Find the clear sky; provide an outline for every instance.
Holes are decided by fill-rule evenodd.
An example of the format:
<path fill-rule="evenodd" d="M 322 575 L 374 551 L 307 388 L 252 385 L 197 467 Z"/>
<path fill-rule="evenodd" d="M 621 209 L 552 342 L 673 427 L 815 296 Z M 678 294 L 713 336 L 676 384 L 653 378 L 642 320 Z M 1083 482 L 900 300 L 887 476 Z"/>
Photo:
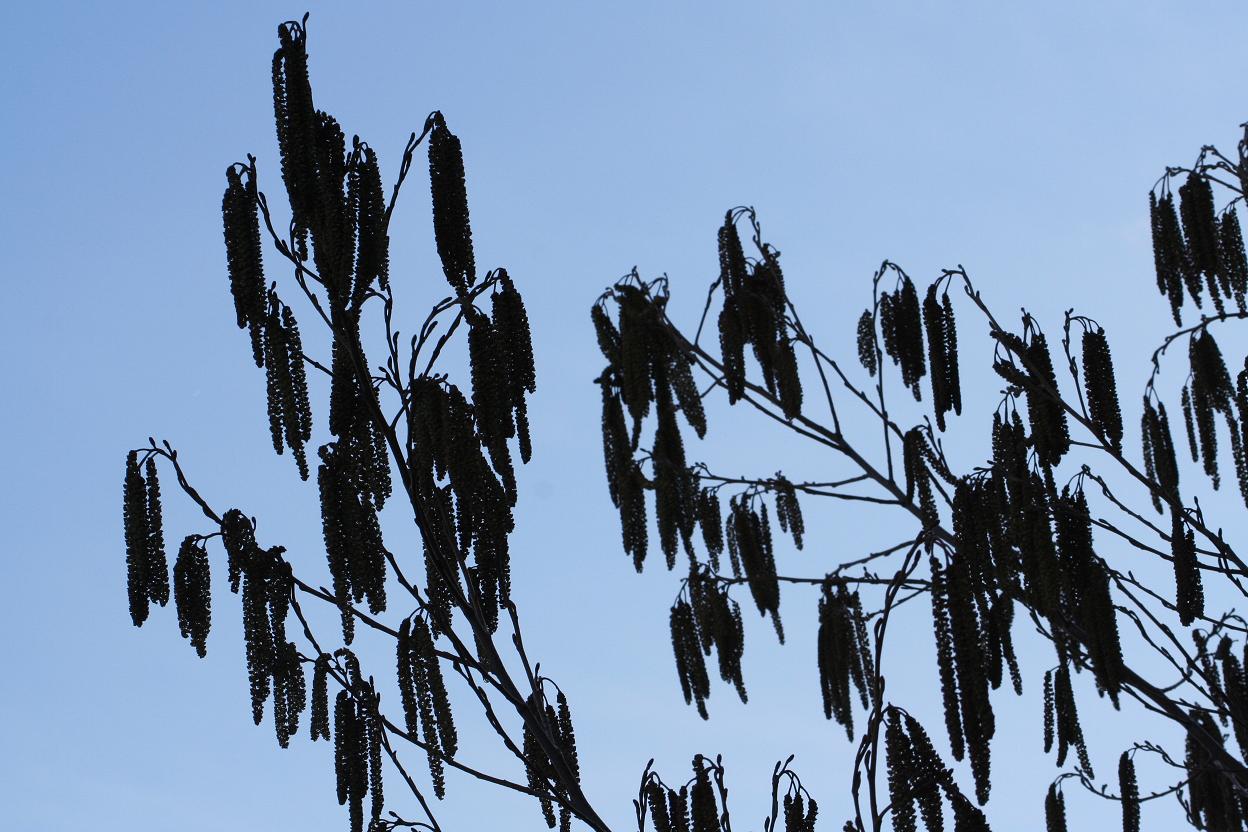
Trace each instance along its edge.
<path fill-rule="evenodd" d="M 665 628 L 679 578 L 653 567 L 637 577 L 622 550 L 601 467 L 597 354 L 587 311 L 602 289 L 631 268 L 672 277 L 674 317 L 693 323 L 716 265 L 715 230 L 727 207 L 751 203 L 783 256 L 789 289 L 824 348 L 853 362 L 853 320 L 870 298 L 870 273 L 887 257 L 925 281 L 961 262 L 1004 318 L 1025 304 L 1055 333 L 1069 305 L 1104 322 L 1115 348 L 1129 425 L 1148 369 L 1143 352 L 1166 326 L 1167 309 L 1153 288 L 1145 196 L 1165 164 L 1190 163 L 1204 142 L 1233 147 L 1248 108 L 1241 91 L 1248 7 L 1234 2 L 866 3 L 310 3 L 310 58 L 317 103 L 377 149 L 389 183 L 407 135 L 437 108 L 463 141 L 478 263 L 507 266 L 529 303 L 540 386 L 531 406 L 536 459 L 522 474 L 513 573 L 529 645 L 571 697 L 588 793 L 614 827 L 626 830 L 645 761 L 683 781 L 694 753 L 724 754 L 739 828 L 760 828 L 771 765 L 789 754 L 823 808 L 821 829 L 835 830 L 848 814 L 847 777 L 853 746 L 821 715 L 812 637 L 814 593 L 784 595 L 791 645 L 778 650 L 768 623 L 747 615 L 746 708 L 717 683 L 705 724 L 680 699 Z M 315 494 L 269 446 L 262 379 L 233 320 L 220 232 L 224 167 L 254 152 L 271 199 L 281 201 L 268 71 L 278 23 L 306 7 L 271 3 L 11 4 L 0 36 L 2 113 L 0 341 L 6 391 L 0 426 L 8 437 L 1 491 L 4 673 L 0 680 L 0 826 L 13 830 L 264 829 L 344 830 L 348 820 L 333 798 L 331 753 L 300 734 L 291 751 L 278 750 L 269 724 L 250 725 L 237 599 L 225 592 L 218 557 L 213 636 L 204 662 L 179 638 L 172 606 L 135 631 L 127 615 L 120 505 L 124 452 L 154 436 L 173 441 L 196 485 L 212 503 L 259 516 L 262 543 L 287 545 L 301 571 L 327 581 Z M 1053 762 L 1040 754 L 1040 675 L 1053 658 L 1020 628 L 1027 690 L 1021 701 L 1001 691 L 991 819 L 997 829 L 1036 828 Z M 422 155 L 391 227 L 401 328 L 410 330 L 446 291 L 434 252 Z M 817 477 L 834 468 L 739 412 L 713 409 L 709 439 L 689 451 L 734 472 Z M 814 574 L 890 540 L 890 517 L 810 504 L 808 550 L 781 552 L 781 569 Z M 537 805 L 453 775 L 440 816 L 446 829 L 543 829 Z M 899 629 L 891 696 L 914 710 L 940 739 L 929 617 L 920 609 Z M 982 341 L 964 352 L 963 376 L 979 395 L 948 442 L 966 468 L 983 458 L 993 383 Z M 1115 721 L 1101 702 L 1085 715 L 1103 782 L 1128 737 L 1174 740 L 1173 732 L 1130 712 Z M 169 545 L 203 524 L 166 479 Z M 461 697 L 467 749 L 485 768 L 500 758 Z M 1117 810 L 1070 788 L 1072 822 L 1116 823 Z M 418 556 L 403 517 L 387 514 L 389 541 L 405 558 Z M 1159 786 L 1166 772 L 1145 770 L 1141 779 Z M 983 330 L 965 309 L 965 332 Z M 1150 820 L 1175 818 L 1172 802 Z"/>

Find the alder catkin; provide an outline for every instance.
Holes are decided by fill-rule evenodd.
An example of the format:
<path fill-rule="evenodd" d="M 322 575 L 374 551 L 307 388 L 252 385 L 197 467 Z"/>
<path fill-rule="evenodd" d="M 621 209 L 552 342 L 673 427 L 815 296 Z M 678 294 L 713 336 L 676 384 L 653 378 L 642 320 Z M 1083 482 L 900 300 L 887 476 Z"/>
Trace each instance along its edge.
<path fill-rule="evenodd" d="M 448 282 L 457 293 L 462 294 L 476 282 L 476 274 L 465 182 L 464 166 L 460 141 L 448 128 L 441 113 L 436 111 L 431 117 L 432 124 L 429 136 L 429 159 L 435 238 L 438 253 Z"/>
<path fill-rule="evenodd" d="M 871 310 L 865 310 L 859 318 L 857 326 L 857 344 L 859 360 L 862 365 L 868 372 L 870 376 L 874 377 L 877 371 L 877 358 L 874 334 L 874 322 Z"/>
<path fill-rule="evenodd" d="M 1171 551 L 1176 583 L 1176 606 L 1183 626 L 1188 626 L 1204 615 L 1204 597 L 1200 570 L 1195 547 L 1194 537 L 1184 521 L 1181 510 L 1175 506 L 1171 508 Z"/>
<path fill-rule="evenodd" d="M 1120 757 L 1118 770 L 1122 813 L 1123 832 L 1140 832 L 1140 798 L 1134 763 L 1130 752 L 1123 752 Z"/>
<path fill-rule="evenodd" d="M 147 497 L 147 488 L 139 468 L 137 451 L 130 451 L 127 456 L 123 490 L 123 518 L 125 542 L 127 555 L 127 585 L 130 615 L 135 626 L 141 626 L 148 617 L 150 580 L 147 574 L 150 537 Z"/>
<path fill-rule="evenodd" d="M 1121 450 L 1123 427 L 1111 354 L 1104 330 L 1099 328 L 1085 330 L 1082 345 L 1085 392 L 1088 402 L 1090 420 L 1095 428 L 1108 443 L 1117 450 Z"/>

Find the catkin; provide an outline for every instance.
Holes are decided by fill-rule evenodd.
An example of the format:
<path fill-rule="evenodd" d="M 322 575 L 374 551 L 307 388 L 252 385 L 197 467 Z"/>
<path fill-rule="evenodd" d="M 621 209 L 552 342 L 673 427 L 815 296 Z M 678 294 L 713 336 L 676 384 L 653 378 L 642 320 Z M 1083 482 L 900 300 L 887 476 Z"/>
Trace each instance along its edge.
<path fill-rule="evenodd" d="M 1120 757 L 1118 770 L 1122 813 L 1123 832 L 1140 832 L 1140 798 L 1134 763 L 1130 752 L 1123 752 Z"/>
<path fill-rule="evenodd" d="M 893 815 L 893 827 L 896 832 L 916 832 L 915 794 L 912 785 L 914 769 L 910 739 L 904 733 L 900 716 L 895 707 L 887 710 L 885 734 L 887 779 Z"/>
<path fill-rule="evenodd" d="M 1171 530 L 1171 550 L 1176 583 L 1176 604 L 1182 625 L 1189 626 L 1196 619 L 1204 616 L 1204 597 L 1201 576 L 1193 534 L 1187 527 L 1179 507 L 1172 507 L 1171 512 L 1172 523 Z"/>
<path fill-rule="evenodd" d="M 123 514 L 127 562 L 128 597 L 130 613 L 134 626 L 141 626 L 148 616 L 149 607 L 148 580 L 146 575 L 149 538 L 146 487 L 139 469 L 137 451 L 130 451 L 127 457 L 123 490 Z"/>
<path fill-rule="evenodd" d="M 448 129 L 441 113 L 436 111 L 431 117 L 432 124 L 429 136 L 429 161 L 435 237 L 437 249 L 448 283 L 459 294 L 464 294 L 476 281 L 475 261 L 469 217 L 464 168 L 460 140 Z"/>
<path fill-rule="evenodd" d="M 311 709 L 311 738 L 314 742 L 319 739 L 330 740 L 330 730 L 328 706 L 328 675 L 330 656 L 326 654 L 322 654 L 317 657 L 314 666 Z"/>
<path fill-rule="evenodd" d="M 256 175 L 254 163 L 240 171 L 241 165 L 233 165 L 227 169 L 227 185 L 222 205 L 223 223 L 228 269 L 238 328 L 249 330 L 254 360 L 258 368 L 264 363 L 262 358 L 266 284 L 264 275 L 257 201 Z"/>
<path fill-rule="evenodd" d="M 869 309 L 863 312 L 858 321 L 857 328 L 857 344 L 859 360 L 862 365 L 868 372 L 870 376 L 874 377 L 877 371 L 877 356 L 874 335 L 874 321 L 872 313 Z"/>
<path fill-rule="evenodd" d="M 1085 330 L 1082 342 L 1082 350 L 1085 392 L 1087 397 L 1090 420 L 1099 434 L 1115 449 L 1121 450 L 1123 427 L 1111 354 L 1104 330 L 1099 328 Z"/>

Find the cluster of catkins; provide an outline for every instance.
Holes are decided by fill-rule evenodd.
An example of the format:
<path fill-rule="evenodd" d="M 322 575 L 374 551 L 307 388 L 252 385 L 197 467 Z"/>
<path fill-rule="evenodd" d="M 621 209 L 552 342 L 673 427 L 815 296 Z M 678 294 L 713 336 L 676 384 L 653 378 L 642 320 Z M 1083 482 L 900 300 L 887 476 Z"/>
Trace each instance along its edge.
<path fill-rule="evenodd" d="M 1194 708 L 1187 714 L 1194 725 L 1189 728 L 1186 743 L 1185 767 L 1188 775 L 1188 816 L 1200 829 L 1242 832 L 1248 824 L 1248 803 L 1237 787 L 1237 778 L 1226 774 L 1221 763 L 1207 744 L 1212 741 L 1221 749 L 1223 738 L 1215 717 L 1206 710 Z"/>
<path fill-rule="evenodd" d="M 516 485 L 508 445 L 508 439 L 517 439 L 522 462 L 526 463 L 532 458 L 525 394 L 536 391 L 535 370 L 528 319 L 522 298 L 504 269 L 495 272 L 498 290 L 493 294 L 491 317 L 470 306 L 468 316 L 473 410 L 479 435 L 502 479 L 510 499 L 514 503 Z"/>
<path fill-rule="evenodd" d="M 283 559 L 283 547 L 262 548 L 257 544 L 253 522 L 236 508 L 222 516 L 221 534 L 226 553 L 231 591 L 242 595 L 244 641 L 250 687 L 253 719 L 258 726 L 263 717 L 264 704 L 272 694 L 274 723 L 279 745 L 286 747 L 292 734 L 296 733 L 300 716 L 306 704 L 305 682 L 296 645 L 286 638 L 285 623 L 295 583 L 289 564 Z"/>
<path fill-rule="evenodd" d="M 339 601 L 344 638 L 349 645 L 353 637 L 353 617 L 348 604 L 366 600 L 372 613 L 385 611 L 386 554 L 378 514 L 392 490 L 388 450 L 373 416 L 378 404 L 372 384 L 359 384 L 350 356 L 351 349 L 338 339 L 334 340 L 329 427 L 336 439 L 321 446 L 318 479 L 325 545 L 335 594 Z M 352 336 L 358 349 L 359 339 Z"/>
<path fill-rule="evenodd" d="M 1194 332 L 1189 342 L 1190 377 L 1182 392 L 1182 402 L 1189 447 L 1193 461 L 1201 461 L 1205 472 L 1211 479 L 1215 490 L 1221 484 L 1217 455 L 1217 422 L 1219 415 L 1227 426 L 1238 485 L 1244 500 L 1248 503 L 1248 412 L 1248 360 L 1233 381 L 1217 342 L 1207 327 Z"/>
<path fill-rule="evenodd" d="M 678 410 L 700 438 L 705 434 L 706 424 L 701 398 L 693 378 L 691 360 L 664 320 L 665 297 L 652 295 L 649 289 L 621 282 L 609 293 L 619 307 L 618 328 L 605 309 L 605 299 L 593 307 L 592 316 L 600 347 L 609 364 L 598 379 L 603 394 L 603 438 L 609 489 L 614 503 L 620 509 L 625 548 L 640 571 L 647 553 L 646 511 L 643 489 L 653 488 L 660 543 L 670 570 L 674 565 L 681 542 L 692 557 L 692 535 L 700 517 L 696 479 L 687 466 L 684 446 L 676 416 Z M 657 424 L 650 456 L 654 478 L 647 480 L 634 456 L 643 420 L 650 414 L 653 405 Z"/>
<path fill-rule="evenodd" d="M 735 687 L 742 702 L 748 701 L 741 668 L 744 643 L 744 628 L 739 606 L 729 595 L 727 587 L 714 579 L 713 573 L 694 567 L 686 583 L 688 600 L 679 596 L 670 613 L 670 631 L 678 676 L 686 704 L 695 703 L 701 718 L 708 719 L 705 702 L 711 693 L 705 659 L 714 648 L 717 653 L 720 678 Z"/>
<path fill-rule="evenodd" d="M 956 480 L 952 497 L 954 545 L 945 559 L 931 558 L 931 595 L 942 695 L 953 757 L 969 756 L 979 802 L 986 802 L 989 790 L 989 744 L 996 726 L 988 692 L 1002 684 L 1006 669 L 1016 690 L 1022 689 L 1011 637 L 1014 601 L 1019 598 L 1051 622 L 1060 666 L 1046 681 L 1046 752 L 1051 746 L 1056 726 L 1059 765 L 1064 762 L 1067 747 L 1077 747 L 1085 770 L 1088 766 L 1069 682 L 1069 667 L 1090 666 L 1098 691 L 1117 703 L 1124 668 L 1108 569 L 1093 549 L 1092 524 L 1083 490 L 1069 485 L 1058 493 L 1050 466 L 1032 469 L 1027 456 L 1035 447 L 1016 411 L 1009 418 L 993 417 L 993 465 L 989 471 Z"/>
<path fill-rule="evenodd" d="M 544 749 L 531 725 L 526 721 L 523 734 L 523 748 L 529 787 L 538 795 L 540 807 L 547 826 L 553 829 L 557 824 L 561 832 L 570 832 L 571 817 L 567 804 L 569 796 L 561 784 L 565 779 L 557 776 L 551 755 Z M 580 784 L 580 769 L 575 736 L 567 700 L 562 690 L 558 690 L 555 706 L 548 701 L 544 690 L 546 680 L 541 680 L 537 690 L 528 698 L 529 712 L 535 719 L 544 720 L 543 733 L 558 745 L 553 750 L 575 783 Z M 554 810 L 558 801 L 558 821 Z"/>
<path fill-rule="evenodd" d="M 248 166 L 234 165 L 227 169 L 227 186 L 223 200 L 223 219 L 228 267 L 238 326 L 249 330 L 256 367 L 265 368 L 269 419 L 274 448 L 280 454 L 290 446 L 302 478 L 306 479 L 309 473 L 304 446 L 310 440 L 312 423 L 302 345 L 298 326 L 292 311 L 282 303 L 274 291 L 267 289 L 263 272 L 258 215 L 258 197 L 255 165 L 253 160 Z"/>
<path fill-rule="evenodd" d="M 684 785 L 678 790 L 665 787 L 655 775 L 650 775 L 643 786 L 643 793 L 655 832 L 717 832 L 721 829 L 720 814 L 715 793 L 715 787 L 711 780 L 711 773 L 720 767 L 701 754 L 694 756 L 692 765 L 694 776 L 690 784 Z M 814 814 L 817 809 L 811 800 L 811 828 L 813 832 Z M 801 828 L 785 832 L 804 832 Z"/>
<path fill-rule="evenodd" d="M 426 748 L 431 777 L 437 797 L 442 798 L 445 794 L 445 782 L 443 758 L 452 758 L 458 749 L 457 735 L 433 640 L 433 635 L 427 622 L 422 617 L 402 621 L 397 640 L 397 678 L 407 731 L 413 739 L 420 737 Z"/>
<path fill-rule="evenodd" d="M 1031 432 L 1030 443 L 1040 464 L 1047 467 L 1058 465 L 1070 446 L 1069 426 L 1061 400 L 1055 372 L 1045 335 L 1034 327 L 1034 321 L 1028 316 L 1024 316 L 1024 330 L 1030 334 L 1029 340 L 1001 329 L 995 329 L 991 334 L 1018 362 L 1006 357 L 994 360 L 994 370 L 1012 385 L 1025 392 Z"/>
<path fill-rule="evenodd" d="M 878 306 L 878 319 L 886 353 L 901 370 L 903 384 L 910 388 L 916 400 L 921 399 L 920 382 L 929 369 L 933 408 L 939 429 L 945 430 L 947 412 L 961 413 L 961 397 L 956 324 L 953 308 L 947 289 L 938 296 L 939 279 L 930 285 L 920 308 L 917 292 L 910 278 L 903 273 L 894 291 L 881 294 Z M 857 327 L 857 345 L 860 363 L 873 377 L 878 370 L 875 331 L 876 316 L 868 309 L 860 316 Z M 926 361 L 923 333 L 926 332 Z"/>
<path fill-rule="evenodd" d="M 908 713 L 890 705 L 885 711 L 885 732 L 887 777 L 893 815 L 893 828 L 898 832 L 915 832 L 920 816 L 927 832 L 941 832 L 944 828 L 944 812 L 942 794 L 949 802 L 954 814 L 954 828 L 959 832 L 988 832 L 989 828 L 985 816 L 959 789 L 949 769 L 943 765 L 922 725 Z"/>
<path fill-rule="evenodd" d="M 785 418 L 794 419 L 800 414 L 803 395 L 793 343 L 787 332 L 787 299 L 778 251 L 769 245 L 756 241 L 761 258 L 751 264 L 745 256 L 736 223 L 743 212 L 730 209 L 718 234 L 720 282 L 725 297 L 718 321 L 724 378 L 730 403 L 734 403 L 744 395 L 746 382 L 744 348 L 749 344 L 761 370 L 767 392 L 778 399 Z"/>
<path fill-rule="evenodd" d="M 850 694 L 851 681 L 863 708 L 868 707 L 875 694 L 875 665 L 858 591 L 849 591 L 843 580 L 830 576 L 823 583 L 818 608 L 818 628 L 817 643 L 818 665 L 825 718 L 834 719 L 846 729 L 848 739 L 853 737 L 853 706 Z"/>
<path fill-rule="evenodd" d="M 344 647 L 333 655 L 341 661 L 341 680 L 344 686 L 335 697 L 333 721 L 334 756 L 337 799 L 340 805 L 348 805 L 351 832 L 361 832 L 364 828 L 364 798 L 370 797 L 370 830 L 378 827 L 384 802 L 382 759 L 385 727 L 379 708 L 379 698 L 370 680 L 362 679 L 357 657 Z M 327 680 L 330 669 L 331 656 L 323 654 L 317 659 L 314 676 L 312 715 L 312 739 L 330 738 Z"/>
<path fill-rule="evenodd" d="M 138 451 L 130 451 L 127 456 L 123 492 L 123 515 L 127 562 L 128 591 L 130 615 L 135 626 L 141 626 L 148 617 L 150 602 L 164 607 L 169 598 L 169 580 L 163 528 L 160 487 L 154 456 L 149 455 L 140 469 Z"/>
<path fill-rule="evenodd" d="M 1046 671 L 1043 686 L 1044 717 L 1043 722 L 1044 749 L 1046 754 L 1052 750 L 1055 740 L 1058 748 L 1056 762 L 1059 767 L 1064 765 L 1070 748 L 1074 748 L 1077 754 L 1080 767 L 1089 778 L 1094 775 L 1080 722 L 1071 683 L 1069 663 L 1063 661 L 1055 669 Z"/>
<path fill-rule="evenodd" d="M 1181 323 L 1181 309 L 1188 295 L 1199 309 L 1202 305 L 1202 294 L 1206 286 L 1218 314 L 1225 312 L 1225 299 L 1233 299 L 1239 310 L 1245 312 L 1245 294 L 1248 290 L 1248 267 L 1241 230 L 1233 206 L 1228 206 L 1218 217 L 1210 181 L 1206 176 L 1192 171 L 1178 190 L 1179 204 L 1177 211 L 1168 176 L 1160 198 L 1151 191 L 1149 195 L 1152 238 L 1158 289 L 1168 298 L 1176 325 Z"/>

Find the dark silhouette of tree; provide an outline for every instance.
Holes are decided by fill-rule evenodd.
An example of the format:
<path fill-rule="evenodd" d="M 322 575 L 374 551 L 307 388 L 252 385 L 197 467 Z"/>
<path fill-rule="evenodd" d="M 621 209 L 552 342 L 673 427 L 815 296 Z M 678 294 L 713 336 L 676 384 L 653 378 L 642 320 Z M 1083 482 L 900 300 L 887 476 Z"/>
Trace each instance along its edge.
<path fill-rule="evenodd" d="M 1184 481 L 1160 384 L 1163 357 L 1186 340 L 1189 371 L 1178 395 L 1190 456 L 1216 489 L 1228 460 L 1248 504 L 1248 362 L 1233 376 L 1214 337 L 1220 323 L 1247 317 L 1248 267 L 1235 206 L 1248 186 L 1248 130 L 1234 160 L 1207 146 L 1190 168 L 1168 168 L 1149 196 L 1157 279 L 1177 326 L 1158 346 L 1143 397 L 1138 452 L 1128 446 L 1109 342 L 1100 323 L 1068 310 L 1059 335 L 1025 312 L 1017 329 L 998 320 L 963 268 L 945 270 L 923 290 L 895 263 L 882 263 L 857 328 L 858 359 L 870 382 L 817 347 L 787 291 L 778 250 L 764 241 L 753 209 L 730 209 L 717 236 L 720 270 L 692 335 L 668 318 L 669 280 L 627 275 L 591 308 L 606 367 L 599 378 L 608 495 L 620 512 L 624 548 L 640 572 L 656 539 L 668 570 L 688 567 L 669 617 L 681 695 L 708 719 L 713 651 L 720 677 L 745 701 L 743 610 L 751 601 L 783 644 L 782 587 L 817 589 L 818 680 L 825 714 L 858 742 L 845 830 L 985 830 L 993 778 L 994 690 L 1042 683 L 1044 747 L 1066 771 L 1036 789 L 1050 832 L 1067 829 L 1064 786 L 1072 782 L 1121 805 L 1124 831 L 1139 832 L 1144 803 L 1175 794 L 1193 826 L 1222 832 L 1248 825 L 1248 649 L 1248 621 L 1213 604 L 1244 590 L 1248 567 L 1198 501 L 1198 484 Z M 426 758 L 433 795 L 445 797 L 447 767 L 535 798 L 546 825 L 568 830 L 573 816 L 599 832 L 609 828 L 584 796 L 569 700 L 526 651 L 512 589 L 508 544 L 517 492 L 514 450 L 523 464 L 531 458 L 526 398 L 537 386 L 523 297 L 505 269 L 477 272 L 461 146 L 438 111 L 409 140 L 388 197 L 376 152 L 315 106 L 309 79 L 306 18 L 281 24 L 272 75 L 281 176 L 289 202 L 290 226 L 278 234 L 254 156 L 229 167 L 222 209 L 228 272 L 238 323 L 266 380 L 269 428 L 276 453 L 290 451 L 303 481 L 313 474 L 306 449 L 315 433 L 309 370 L 327 381 L 329 435 L 314 457 L 331 588 L 308 583 L 244 510 L 217 508 L 193 487 L 174 447 L 154 441 L 127 454 L 123 494 L 130 615 L 137 626 L 171 597 L 159 478 L 162 468 L 203 512 L 205 527 L 182 538 L 171 572 L 181 634 L 205 656 L 212 620 L 211 551 L 223 550 L 229 592 L 240 595 L 253 720 L 271 718 L 279 745 L 287 747 L 307 710 L 310 739 L 332 741 L 337 795 L 353 830 L 442 829 L 409 760 L 413 747 Z M 803 440 L 838 456 L 849 473 L 829 481 L 728 477 L 689 461 L 685 438 L 708 433 L 706 399 L 720 390 Z M 414 336 L 401 337 L 389 273 L 390 218 L 421 143 L 428 154 L 436 248 L 452 294 L 436 303 Z M 807 540 L 802 504 L 815 498 L 892 507 L 902 540 L 802 577 L 778 569 L 782 535 L 800 550 Z M 906 705 L 911 692 L 886 690 L 885 645 L 893 612 L 928 599 L 949 753 L 969 769 L 969 789 Z M 639 832 L 731 832 L 723 759 L 697 755 L 689 778 L 666 781 L 648 764 L 634 804 Z M 1125 697 L 1184 731 L 1184 754 L 1141 740 L 1119 754 L 1117 790 L 1096 783 L 1073 679 L 1081 675 L 1116 708 Z M 991 415 L 991 457 L 956 469 L 940 437 L 964 409 L 956 313 L 988 324 L 992 368 L 1005 382 Z M 450 670 L 468 687 L 502 746 L 528 773 L 519 783 L 462 760 L 445 675 Z M 788 760 L 775 764 L 764 832 L 813 832 L 819 808 Z M 397 493 L 417 525 L 424 548 L 423 576 L 387 548 L 378 513 Z M 362 634 L 392 640 L 398 693 L 385 697 L 350 645 Z M 319 322 L 320 359 L 263 265 L 266 237 L 292 273 L 283 290 Z M 1020 614 L 1053 645 L 1049 668 L 1020 667 L 1012 641 Z M 1151 586 L 1106 555 L 1122 549 L 1168 562 L 1175 586 Z M 471 365 L 464 389 L 436 369 L 447 345 L 462 328 Z M 422 814 L 410 819 L 385 803 L 385 774 L 413 796 Z M 341 621 L 341 637 L 315 630 L 304 604 L 328 605 Z M 916 424 L 899 420 L 898 388 L 932 412 Z M 856 437 L 841 416 L 862 407 L 878 431 Z M 1151 765 L 1141 789 L 1136 765 L 1147 756 L 1178 772 L 1162 782 Z M 1132 507 L 1119 482 L 1147 492 L 1152 506 Z M 365 345 L 384 344 L 384 363 L 371 365 Z M 1196 305 L 1200 322 L 1183 325 L 1186 302 Z M 1178 674 L 1176 682 L 1153 681 L 1159 667 Z"/>

